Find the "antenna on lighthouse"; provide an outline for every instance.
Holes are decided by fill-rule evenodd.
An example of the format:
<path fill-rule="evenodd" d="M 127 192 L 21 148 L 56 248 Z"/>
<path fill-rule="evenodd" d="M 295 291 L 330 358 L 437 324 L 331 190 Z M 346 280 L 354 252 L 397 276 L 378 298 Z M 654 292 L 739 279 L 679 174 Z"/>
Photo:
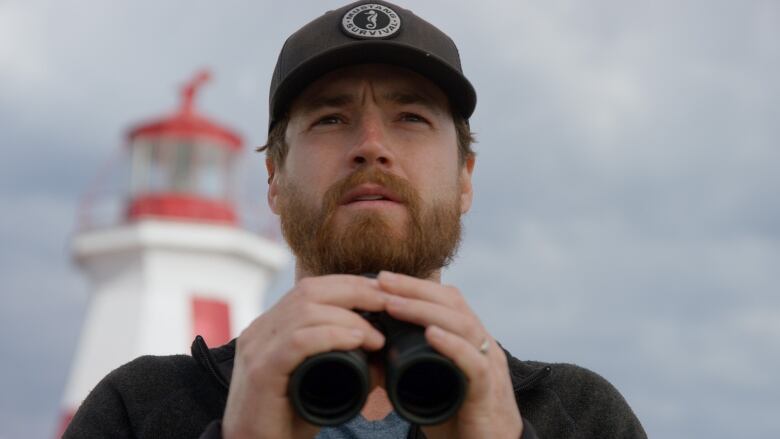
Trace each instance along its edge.
<path fill-rule="evenodd" d="M 202 69 L 195 74 L 193 78 L 182 87 L 182 104 L 181 109 L 182 113 L 192 113 L 194 109 L 194 99 L 197 92 L 200 87 L 211 79 L 211 75 L 210 71 L 206 69 Z"/>

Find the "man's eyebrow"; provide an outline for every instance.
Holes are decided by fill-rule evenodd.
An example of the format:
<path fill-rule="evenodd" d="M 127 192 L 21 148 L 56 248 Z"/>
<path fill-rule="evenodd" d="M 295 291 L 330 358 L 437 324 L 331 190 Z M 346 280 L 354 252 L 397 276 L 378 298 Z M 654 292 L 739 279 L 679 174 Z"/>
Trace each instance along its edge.
<path fill-rule="evenodd" d="M 302 111 L 305 113 L 311 113 L 323 108 L 342 107 L 354 102 L 354 96 L 347 94 L 339 94 L 337 95 L 318 95 L 309 100 L 305 100 L 301 103 Z"/>
<path fill-rule="evenodd" d="M 434 99 L 426 94 L 413 91 L 391 91 L 383 94 L 382 98 L 388 101 L 403 105 L 416 104 L 420 104 L 437 113 L 441 111 L 440 105 L 438 105 Z"/>

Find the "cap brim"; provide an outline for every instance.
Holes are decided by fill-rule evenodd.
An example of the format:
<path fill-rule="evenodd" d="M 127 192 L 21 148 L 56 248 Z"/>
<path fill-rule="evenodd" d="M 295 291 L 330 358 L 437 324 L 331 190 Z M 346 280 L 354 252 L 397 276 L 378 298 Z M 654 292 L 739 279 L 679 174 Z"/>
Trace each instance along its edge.
<path fill-rule="evenodd" d="M 472 85 L 462 74 L 434 55 L 405 44 L 388 40 L 367 41 L 363 40 L 342 45 L 321 53 L 303 62 L 290 72 L 272 97 L 273 107 L 270 117 L 269 129 L 280 118 L 294 98 L 307 86 L 320 77 L 334 70 L 352 65 L 377 63 L 394 65 L 407 68 L 424 76 L 440 87 L 448 97 L 454 111 L 467 120 L 472 114 L 476 105 L 476 93 Z"/>

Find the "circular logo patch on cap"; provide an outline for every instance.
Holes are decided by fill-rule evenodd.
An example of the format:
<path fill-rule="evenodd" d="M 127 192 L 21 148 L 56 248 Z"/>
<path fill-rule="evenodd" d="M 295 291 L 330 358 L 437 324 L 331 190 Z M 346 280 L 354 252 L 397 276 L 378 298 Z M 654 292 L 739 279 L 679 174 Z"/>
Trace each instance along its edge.
<path fill-rule="evenodd" d="M 350 37 L 361 39 L 368 39 L 389 38 L 396 34 L 401 28 L 401 23 L 400 16 L 392 9 L 386 6 L 372 3 L 368 3 L 356 7 L 345 13 L 342 19 L 342 30 Z"/>

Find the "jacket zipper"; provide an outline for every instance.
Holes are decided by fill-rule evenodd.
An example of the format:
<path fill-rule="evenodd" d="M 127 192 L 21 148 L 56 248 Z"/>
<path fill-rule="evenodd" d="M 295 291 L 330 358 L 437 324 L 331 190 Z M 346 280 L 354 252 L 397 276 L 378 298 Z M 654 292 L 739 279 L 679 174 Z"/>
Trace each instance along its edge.
<path fill-rule="evenodd" d="M 530 375 L 521 381 L 515 386 L 512 387 L 515 392 L 520 392 L 528 390 L 534 386 L 540 381 L 548 377 L 552 373 L 551 366 L 546 366 L 541 369 L 534 372 Z"/>
<path fill-rule="evenodd" d="M 210 354 L 209 349 L 204 340 L 200 335 L 197 335 L 195 341 L 198 353 L 201 358 L 201 363 L 205 365 L 208 370 L 221 385 L 227 390 L 229 389 L 228 384 L 217 370 L 214 364 L 214 360 Z"/>

